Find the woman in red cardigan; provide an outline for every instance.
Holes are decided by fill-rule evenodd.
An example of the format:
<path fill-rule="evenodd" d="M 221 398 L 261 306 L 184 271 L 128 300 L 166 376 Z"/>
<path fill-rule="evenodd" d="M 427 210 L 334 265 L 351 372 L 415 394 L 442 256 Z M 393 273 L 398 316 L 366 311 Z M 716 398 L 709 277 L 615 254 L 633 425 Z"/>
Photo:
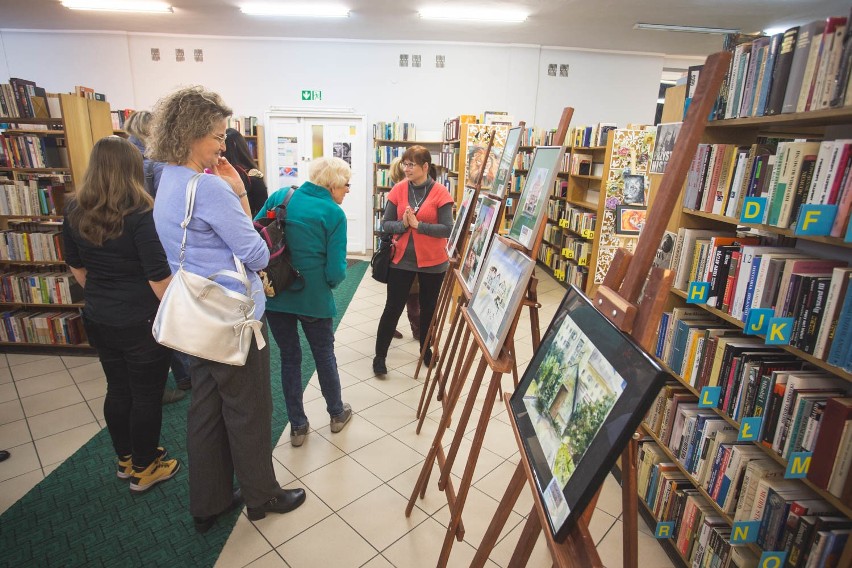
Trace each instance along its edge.
<path fill-rule="evenodd" d="M 419 338 L 421 349 L 433 315 L 448 262 L 446 246 L 453 224 L 452 212 L 453 200 L 446 187 L 436 182 L 430 175 L 431 155 L 425 147 L 416 145 L 411 147 L 402 155 L 402 164 L 406 179 L 396 184 L 389 193 L 382 226 L 384 232 L 397 235 L 396 247 L 388 275 L 386 304 L 379 323 L 373 369 L 376 375 L 387 375 L 386 356 L 396 326 L 405 306 L 408 292 L 416 275 L 420 286 L 419 296 L 421 313 Z M 428 366 L 431 362 L 431 350 L 425 353 L 424 361 Z"/>

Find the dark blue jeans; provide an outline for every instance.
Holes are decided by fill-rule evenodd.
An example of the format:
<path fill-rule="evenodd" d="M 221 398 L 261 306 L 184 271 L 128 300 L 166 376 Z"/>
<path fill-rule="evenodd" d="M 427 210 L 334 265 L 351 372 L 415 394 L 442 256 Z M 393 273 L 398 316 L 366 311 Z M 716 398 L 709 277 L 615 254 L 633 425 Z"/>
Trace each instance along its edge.
<path fill-rule="evenodd" d="M 172 350 L 162 346 L 155 341 L 151 332 L 152 320 L 140 324 L 117 327 L 84 320 L 84 324 L 90 343 L 96 350 L 107 380 L 107 391 L 104 403 L 104 416 L 117 456 L 132 455 L 133 465 L 145 468 L 157 457 L 162 417 L 162 398 L 172 354 Z"/>
<path fill-rule="evenodd" d="M 321 391 L 326 402 L 328 414 L 335 417 L 343 412 L 340 381 L 334 349 L 334 336 L 331 318 L 316 318 L 266 310 L 266 315 L 270 330 L 279 348 L 281 356 L 281 382 L 291 428 L 303 427 L 308 421 L 304 411 L 301 370 L 302 354 L 296 321 L 300 322 L 314 357 Z"/>

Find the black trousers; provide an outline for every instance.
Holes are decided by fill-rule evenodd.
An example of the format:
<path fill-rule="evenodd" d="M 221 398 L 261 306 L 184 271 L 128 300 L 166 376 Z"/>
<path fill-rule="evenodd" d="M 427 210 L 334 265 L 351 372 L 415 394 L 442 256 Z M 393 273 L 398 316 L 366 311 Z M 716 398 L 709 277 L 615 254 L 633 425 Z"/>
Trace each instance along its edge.
<path fill-rule="evenodd" d="M 107 380 L 107 392 L 104 402 L 104 418 L 113 443 L 114 450 L 118 456 L 132 455 L 133 465 L 145 468 L 157 457 L 162 417 L 162 399 L 173 350 L 162 346 L 155 341 L 152 334 L 152 321 L 121 327 L 106 325 L 86 320 L 84 324 L 90 343 L 96 350 Z"/>
<path fill-rule="evenodd" d="M 445 273 L 428 273 L 403 270 L 391 266 L 388 275 L 386 304 L 378 326 L 375 354 L 379 357 L 386 357 L 392 338 L 400 317 L 405 307 L 411 287 L 415 277 L 419 280 L 420 322 L 419 320 L 421 350 L 436 307 L 437 301 Z"/>

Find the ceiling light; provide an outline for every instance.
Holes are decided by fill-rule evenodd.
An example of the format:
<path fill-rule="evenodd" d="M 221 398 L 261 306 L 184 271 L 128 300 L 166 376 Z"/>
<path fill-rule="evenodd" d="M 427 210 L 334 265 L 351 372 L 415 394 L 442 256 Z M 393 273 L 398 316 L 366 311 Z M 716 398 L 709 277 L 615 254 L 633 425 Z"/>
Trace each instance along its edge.
<path fill-rule="evenodd" d="M 677 32 L 703 33 L 706 34 L 723 34 L 740 33 L 739 29 L 705 27 L 662 24 L 640 23 L 636 23 L 632 29 L 643 30 L 670 31 Z"/>
<path fill-rule="evenodd" d="M 61 0 L 61 4 L 66 8 L 78 10 L 101 11 L 131 12 L 154 13 L 173 13 L 173 8 L 164 2 L 141 0 Z"/>
<path fill-rule="evenodd" d="M 314 4 L 268 3 L 247 3 L 240 6 L 241 12 L 248 15 L 263 16 L 308 17 L 348 17 L 350 13 L 349 8 L 336 4 Z"/>
<path fill-rule="evenodd" d="M 763 31 L 762 33 L 767 36 L 771 36 L 775 35 L 779 33 L 783 33 L 785 32 L 787 28 L 785 27 L 780 27 L 776 28 L 769 28 Z"/>
<path fill-rule="evenodd" d="M 460 7 L 444 5 L 438 6 L 419 8 L 419 16 L 424 19 L 459 20 L 467 20 L 512 23 L 520 23 L 526 20 L 528 16 L 526 12 L 516 9 L 501 9 L 490 7 Z"/>

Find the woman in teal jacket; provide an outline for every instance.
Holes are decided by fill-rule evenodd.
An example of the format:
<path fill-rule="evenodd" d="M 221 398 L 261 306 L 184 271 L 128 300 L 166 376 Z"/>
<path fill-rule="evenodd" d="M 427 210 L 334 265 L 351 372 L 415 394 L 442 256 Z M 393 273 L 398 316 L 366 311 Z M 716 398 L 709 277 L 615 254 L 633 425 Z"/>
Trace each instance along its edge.
<path fill-rule="evenodd" d="M 266 309 L 267 322 L 281 353 L 281 372 L 282 386 L 291 427 L 291 444 L 300 447 L 309 431 L 309 423 L 304 411 L 301 369 L 302 354 L 297 329 L 297 322 L 301 323 L 315 360 L 321 390 L 326 402 L 331 431 L 336 433 L 342 430 L 351 417 L 351 406 L 342 402 L 340 382 L 334 350 L 334 336 L 332 319 L 337 313 L 331 290 L 344 280 L 346 272 L 347 224 L 345 214 L 339 206 L 348 192 L 351 173 L 349 165 L 341 158 L 320 158 L 312 161 L 309 170 L 309 180 L 296 190 L 288 203 L 285 230 L 286 242 L 291 254 L 292 263 L 304 277 L 306 285 L 299 291 L 287 290 L 267 300 Z M 256 217 L 260 219 L 284 201 L 289 188 L 281 188 L 270 196 Z"/>

